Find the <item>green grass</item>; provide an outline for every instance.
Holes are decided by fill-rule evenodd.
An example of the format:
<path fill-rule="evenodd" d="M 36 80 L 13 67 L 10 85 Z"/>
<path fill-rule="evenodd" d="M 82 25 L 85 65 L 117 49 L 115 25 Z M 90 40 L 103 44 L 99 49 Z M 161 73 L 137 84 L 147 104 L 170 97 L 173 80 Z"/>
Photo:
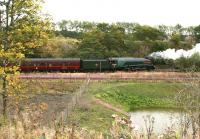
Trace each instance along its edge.
<path fill-rule="evenodd" d="M 181 83 L 175 83 L 159 82 L 155 83 L 147 82 L 130 82 L 126 83 L 122 82 L 113 82 L 109 83 L 94 83 L 91 85 L 90 92 L 91 93 L 96 97 L 121 108 L 127 111 L 136 110 L 134 109 L 151 108 L 176 108 L 175 100 L 175 96 L 178 92 L 183 86 Z"/>
<path fill-rule="evenodd" d="M 100 132 L 105 133 L 109 130 L 112 125 L 112 123 L 114 120 L 112 117 L 113 114 L 116 114 L 120 116 L 126 117 L 126 116 L 122 114 L 104 107 L 105 106 L 100 105 L 95 103 L 93 94 L 89 93 L 91 92 L 86 92 L 81 98 L 78 105 L 77 106 L 70 115 L 67 120 L 70 124 L 74 123 L 80 127 L 83 127 L 89 130 L 94 130 Z"/>
<path fill-rule="evenodd" d="M 94 105 L 86 106 L 80 106 L 74 110 L 74 111 L 67 120 L 73 123 L 75 123 L 79 126 L 90 130 L 94 130 L 100 132 L 104 132 L 108 131 L 112 124 L 113 119 L 114 120 L 111 116 L 113 116 L 111 115 L 117 112 L 113 112 L 113 111 L 98 105 L 92 104 Z M 118 115 L 120 115 L 119 113 Z"/>
<path fill-rule="evenodd" d="M 75 122 L 78 126 L 83 127 L 90 130 L 94 130 L 104 132 L 108 131 L 111 126 L 113 120 L 111 115 L 117 112 L 108 109 L 100 105 L 95 104 L 93 98 L 98 98 L 106 102 L 111 104 L 111 105 L 122 109 L 126 111 L 131 111 L 135 109 L 152 108 L 158 108 L 162 109 L 167 108 L 176 108 L 174 98 L 177 93 L 183 86 L 181 83 L 172 83 L 160 82 L 156 83 L 144 82 L 106 82 L 98 83 L 93 82 L 90 85 L 88 92 L 82 98 L 84 101 L 84 103 L 80 102 L 80 104 L 73 112 L 68 119 L 69 122 Z M 119 113 L 116 114 L 120 115 Z"/>

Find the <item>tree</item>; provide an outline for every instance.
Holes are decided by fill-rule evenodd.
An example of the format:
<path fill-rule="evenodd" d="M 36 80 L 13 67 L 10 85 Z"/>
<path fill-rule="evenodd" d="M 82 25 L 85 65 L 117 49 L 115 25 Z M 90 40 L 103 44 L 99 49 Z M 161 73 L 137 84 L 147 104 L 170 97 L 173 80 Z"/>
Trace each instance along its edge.
<path fill-rule="evenodd" d="M 77 49 L 80 42 L 76 39 L 62 37 L 58 36 L 59 37 L 53 37 L 48 40 L 47 44 L 44 45 L 44 46 L 33 49 L 33 50 L 32 54 L 27 55 L 26 57 L 33 58 L 62 58 L 77 57 L 78 53 Z"/>
<path fill-rule="evenodd" d="M 65 37 L 69 37 L 79 39 L 81 39 L 84 32 L 85 33 L 91 31 L 92 28 L 96 26 L 96 24 L 91 22 L 83 21 L 84 22 L 76 21 L 67 20 L 63 20 L 57 24 L 59 31 L 57 31 L 59 35 L 60 34 L 63 35 Z"/>
<path fill-rule="evenodd" d="M 200 43 L 200 24 L 198 27 L 197 25 L 194 29 L 194 35 L 196 43 Z"/>
<path fill-rule="evenodd" d="M 181 35 L 176 33 L 173 33 L 170 40 L 175 46 L 176 47 L 178 47 L 180 43 L 181 39 Z"/>
<path fill-rule="evenodd" d="M 154 40 L 164 40 L 165 38 L 166 37 L 164 32 L 162 32 L 159 30 L 155 28 L 148 26 L 144 25 L 146 26 L 137 25 L 134 30 L 135 30 L 133 33 L 133 37 L 137 40 L 143 41 Z"/>
<path fill-rule="evenodd" d="M 14 85 L 15 81 L 15 76 L 18 72 L 18 68 L 19 62 L 29 50 L 29 49 L 37 47 L 43 45 L 44 41 L 48 38 L 48 34 L 51 32 L 52 26 L 48 17 L 41 14 L 40 10 L 42 1 L 40 0 L 0 0 L 0 60 L 0 76 L 2 80 L 2 89 L 1 93 L 3 100 L 3 115 L 6 116 L 7 114 L 7 104 L 8 98 L 11 94 L 11 88 L 17 87 Z"/>
<path fill-rule="evenodd" d="M 104 23 L 99 23 L 96 28 L 89 32 L 84 34 L 83 39 L 78 50 L 79 50 L 80 54 L 81 57 L 86 58 L 104 58 L 120 56 L 126 56 L 127 50 L 124 41 L 125 37 L 125 33 L 123 28 L 119 26 L 115 25 L 111 25 Z"/>

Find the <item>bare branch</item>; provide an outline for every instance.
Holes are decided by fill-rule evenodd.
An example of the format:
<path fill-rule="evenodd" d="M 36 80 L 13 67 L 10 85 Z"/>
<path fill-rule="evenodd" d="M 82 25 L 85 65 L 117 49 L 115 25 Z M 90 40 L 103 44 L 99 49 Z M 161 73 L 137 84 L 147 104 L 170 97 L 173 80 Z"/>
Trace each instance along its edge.
<path fill-rule="evenodd" d="M 20 13 L 18 14 L 16 14 L 18 15 L 14 17 L 13 15 L 13 19 L 11 21 L 11 26 L 23 15 Z M 26 0 L 22 0 L 19 5 L 23 4 Z M 20 7 L 15 7 L 18 9 Z M 14 9 L 14 5 L 13 3 L 13 7 Z M 14 0 L 13 1 L 14 3 Z"/>

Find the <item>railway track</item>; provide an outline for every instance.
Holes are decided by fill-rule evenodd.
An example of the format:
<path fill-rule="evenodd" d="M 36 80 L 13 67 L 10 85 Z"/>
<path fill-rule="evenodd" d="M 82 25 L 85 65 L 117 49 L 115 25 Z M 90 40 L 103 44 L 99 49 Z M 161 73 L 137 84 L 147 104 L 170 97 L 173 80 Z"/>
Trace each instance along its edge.
<path fill-rule="evenodd" d="M 88 79 L 93 80 L 157 80 L 176 81 L 181 81 L 186 80 L 184 81 L 196 80 L 200 80 L 200 73 L 196 73 L 198 74 L 194 76 L 191 76 L 190 74 L 179 72 L 117 72 L 115 73 L 38 73 L 32 74 L 34 73 L 25 74 L 21 74 L 20 77 L 22 79 L 56 79 L 75 80 L 84 80 Z"/>
<path fill-rule="evenodd" d="M 171 81 L 181 81 L 185 80 L 186 81 L 199 80 L 199 78 L 132 78 L 134 77 L 126 78 L 128 77 L 124 78 L 109 78 L 97 77 L 99 78 L 95 77 L 91 77 L 93 78 L 89 78 L 90 80 L 156 80 Z M 80 77 L 76 78 L 78 77 L 21 77 L 21 79 L 59 79 L 74 80 L 84 80 L 88 79 L 88 78 Z"/>

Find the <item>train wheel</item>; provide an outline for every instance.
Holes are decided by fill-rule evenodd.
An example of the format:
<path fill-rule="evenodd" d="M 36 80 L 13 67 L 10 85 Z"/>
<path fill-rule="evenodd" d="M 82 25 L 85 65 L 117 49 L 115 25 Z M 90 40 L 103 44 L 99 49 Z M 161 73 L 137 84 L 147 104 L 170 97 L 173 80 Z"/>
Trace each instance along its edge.
<path fill-rule="evenodd" d="M 133 67 L 132 66 L 131 71 L 137 71 L 137 69 Z"/>

